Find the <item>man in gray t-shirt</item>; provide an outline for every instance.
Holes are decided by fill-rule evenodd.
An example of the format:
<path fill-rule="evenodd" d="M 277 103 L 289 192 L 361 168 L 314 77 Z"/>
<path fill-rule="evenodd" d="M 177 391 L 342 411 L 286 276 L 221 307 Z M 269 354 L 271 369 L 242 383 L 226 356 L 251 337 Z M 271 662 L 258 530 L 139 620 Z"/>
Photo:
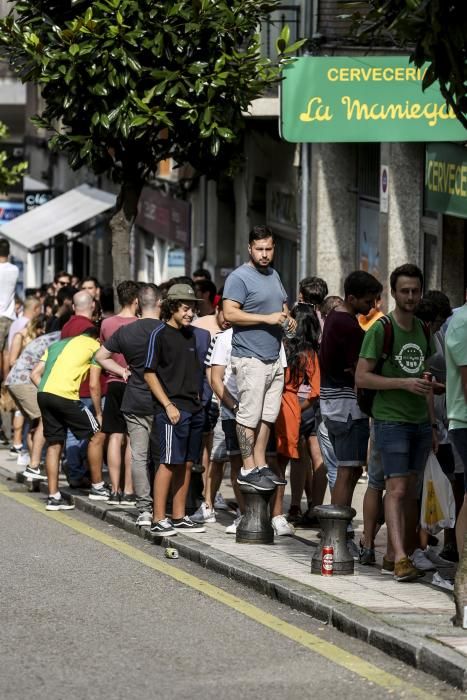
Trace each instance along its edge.
<path fill-rule="evenodd" d="M 274 254 L 274 235 L 267 226 L 257 226 L 249 233 L 249 261 L 232 272 L 226 280 L 223 296 L 223 308 L 225 319 L 232 324 L 233 330 L 231 367 L 237 382 L 239 401 L 235 409 L 238 439 L 244 465 L 237 481 L 241 484 L 248 484 L 259 490 L 272 490 L 277 485 L 285 485 L 286 481 L 274 473 L 266 464 L 266 450 L 271 428 L 279 412 L 284 381 L 284 372 L 279 356 L 284 324 L 288 322 L 288 330 L 294 332 L 296 325 L 295 319 L 290 318 L 287 303 L 287 296 L 278 274 L 271 266 Z"/>

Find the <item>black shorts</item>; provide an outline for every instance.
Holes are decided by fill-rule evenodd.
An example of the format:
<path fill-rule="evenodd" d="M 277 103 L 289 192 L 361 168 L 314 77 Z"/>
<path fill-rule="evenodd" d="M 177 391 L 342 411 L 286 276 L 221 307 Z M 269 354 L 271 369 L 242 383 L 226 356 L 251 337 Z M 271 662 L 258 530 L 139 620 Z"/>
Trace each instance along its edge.
<path fill-rule="evenodd" d="M 102 417 L 102 432 L 108 434 L 116 433 L 123 434 L 127 434 L 126 422 L 122 413 L 121 408 L 123 397 L 126 387 L 126 382 L 111 381 L 107 387 L 107 393 L 104 405 Z"/>
<path fill-rule="evenodd" d="M 164 411 L 156 414 L 155 421 L 156 430 L 159 438 L 160 456 L 160 463 L 165 464 L 183 464 L 187 462 L 199 462 L 200 458 L 202 440 L 204 416 L 203 412 L 191 413 L 181 410 L 179 422 L 173 425 Z"/>
<path fill-rule="evenodd" d="M 319 401 L 315 401 L 312 405 L 301 413 L 300 435 L 307 439 L 311 436 L 316 436 L 318 427 L 321 420 Z"/>
<path fill-rule="evenodd" d="M 66 437 L 67 430 L 69 429 L 77 439 L 87 439 L 99 431 L 100 427 L 96 419 L 88 408 L 79 400 L 73 400 L 65 398 L 46 392 L 39 392 L 37 396 L 40 409 L 42 413 L 44 436 L 48 442 L 64 442 Z"/>
<path fill-rule="evenodd" d="M 204 420 L 203 433 L 209 433 L 213 432 L 219 416 L 219 406 L 217 402 L 211 399 L 204 408 Z"/>

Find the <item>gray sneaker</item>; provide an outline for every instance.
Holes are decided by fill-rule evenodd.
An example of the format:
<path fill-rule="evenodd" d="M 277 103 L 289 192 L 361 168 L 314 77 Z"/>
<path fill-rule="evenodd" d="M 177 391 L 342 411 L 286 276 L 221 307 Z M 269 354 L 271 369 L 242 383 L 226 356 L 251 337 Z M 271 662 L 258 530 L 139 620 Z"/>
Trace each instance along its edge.
<path fill-rule="evenodd" d="M 109 489 L 104 486 L 96 487 L 92 485 L 89 495 L 89 499 L 93 500 L 97 500 L 108 501 L 110 497 L 110 493 Z"/>
<path fill-rule="evenodd" d="M 361 565 L 375 565 L 376 562 L 375 557 L 375 550 L 370 548 L 365 547 L 360 544 L 359 554 L 359 558 L 358 560 Z"/>
<path fill-rule="evenodd" d="M 260 491 L 268 491 L 273 490 L 277 487 L 268 476 L 263 474 L 263 470 L 261 470 L 256 467 L 246 475 L 238 474 L 237 483 L 241 485 L 248 485 Z"/>

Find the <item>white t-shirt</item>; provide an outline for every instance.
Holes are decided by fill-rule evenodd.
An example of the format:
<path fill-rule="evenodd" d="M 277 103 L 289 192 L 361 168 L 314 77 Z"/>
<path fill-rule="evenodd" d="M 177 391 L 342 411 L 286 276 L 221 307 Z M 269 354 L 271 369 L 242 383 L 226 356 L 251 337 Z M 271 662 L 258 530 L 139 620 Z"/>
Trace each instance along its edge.
<path fill-rule="evenodd" d="M 236 378 L 231 369 L 231 357 L 233 329 L 231 328 L 217 334 L 211 344 L 211 353 L 205 364 L 211 367 L 215 365 L 224 366 L 225 370 L 223 382 L 225 386 L 235 401 L 238 401 L 238 394 Z M 225 405 L 221 405 L 221 418 L 225 420 L 234 419 L 234 413 L 228 409 Z M 284 368 L 287 367 L 287 362 L 283 343 L 281 343 L 280 350 L 280 359 Z"/>
<path fill-rule="evenodd" d="M 15 315 L 14 311 L 15 307 L 15 293 L 16 285 L 19 274 L 19 268 L 9 262 L 4 262 L 0 264 L 0 317 L 6 317 L 11 319 L 15 319 Z"/>

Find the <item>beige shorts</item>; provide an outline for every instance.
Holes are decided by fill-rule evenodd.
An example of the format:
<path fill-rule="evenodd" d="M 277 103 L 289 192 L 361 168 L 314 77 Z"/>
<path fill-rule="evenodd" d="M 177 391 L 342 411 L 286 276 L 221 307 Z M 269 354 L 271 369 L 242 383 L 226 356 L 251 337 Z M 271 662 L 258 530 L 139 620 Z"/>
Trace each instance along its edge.
<path fill-rule="evenodd" d="M 32 384 L 20 384 L 8 386 L 8 389 L 11 395 L 17 404 L 22 414 L 31 420 L 37 419 L 41 417 L 41 412 L 37 400 L 37 388 Z"/>
<path fill-rule="evenodd" d="M 236 422 L 250 428 L 255 429 L 261 421 L 272 423 L 276 421 L 281 405 L 281 399 L 284 386 L 284 371 L 280 358 L 272 362 L 265 362 L 252 357 L 245 358 L 231 357 L 232 372 L 236 378 L 237 384 L 239 408 L 236 415 Z"/>

